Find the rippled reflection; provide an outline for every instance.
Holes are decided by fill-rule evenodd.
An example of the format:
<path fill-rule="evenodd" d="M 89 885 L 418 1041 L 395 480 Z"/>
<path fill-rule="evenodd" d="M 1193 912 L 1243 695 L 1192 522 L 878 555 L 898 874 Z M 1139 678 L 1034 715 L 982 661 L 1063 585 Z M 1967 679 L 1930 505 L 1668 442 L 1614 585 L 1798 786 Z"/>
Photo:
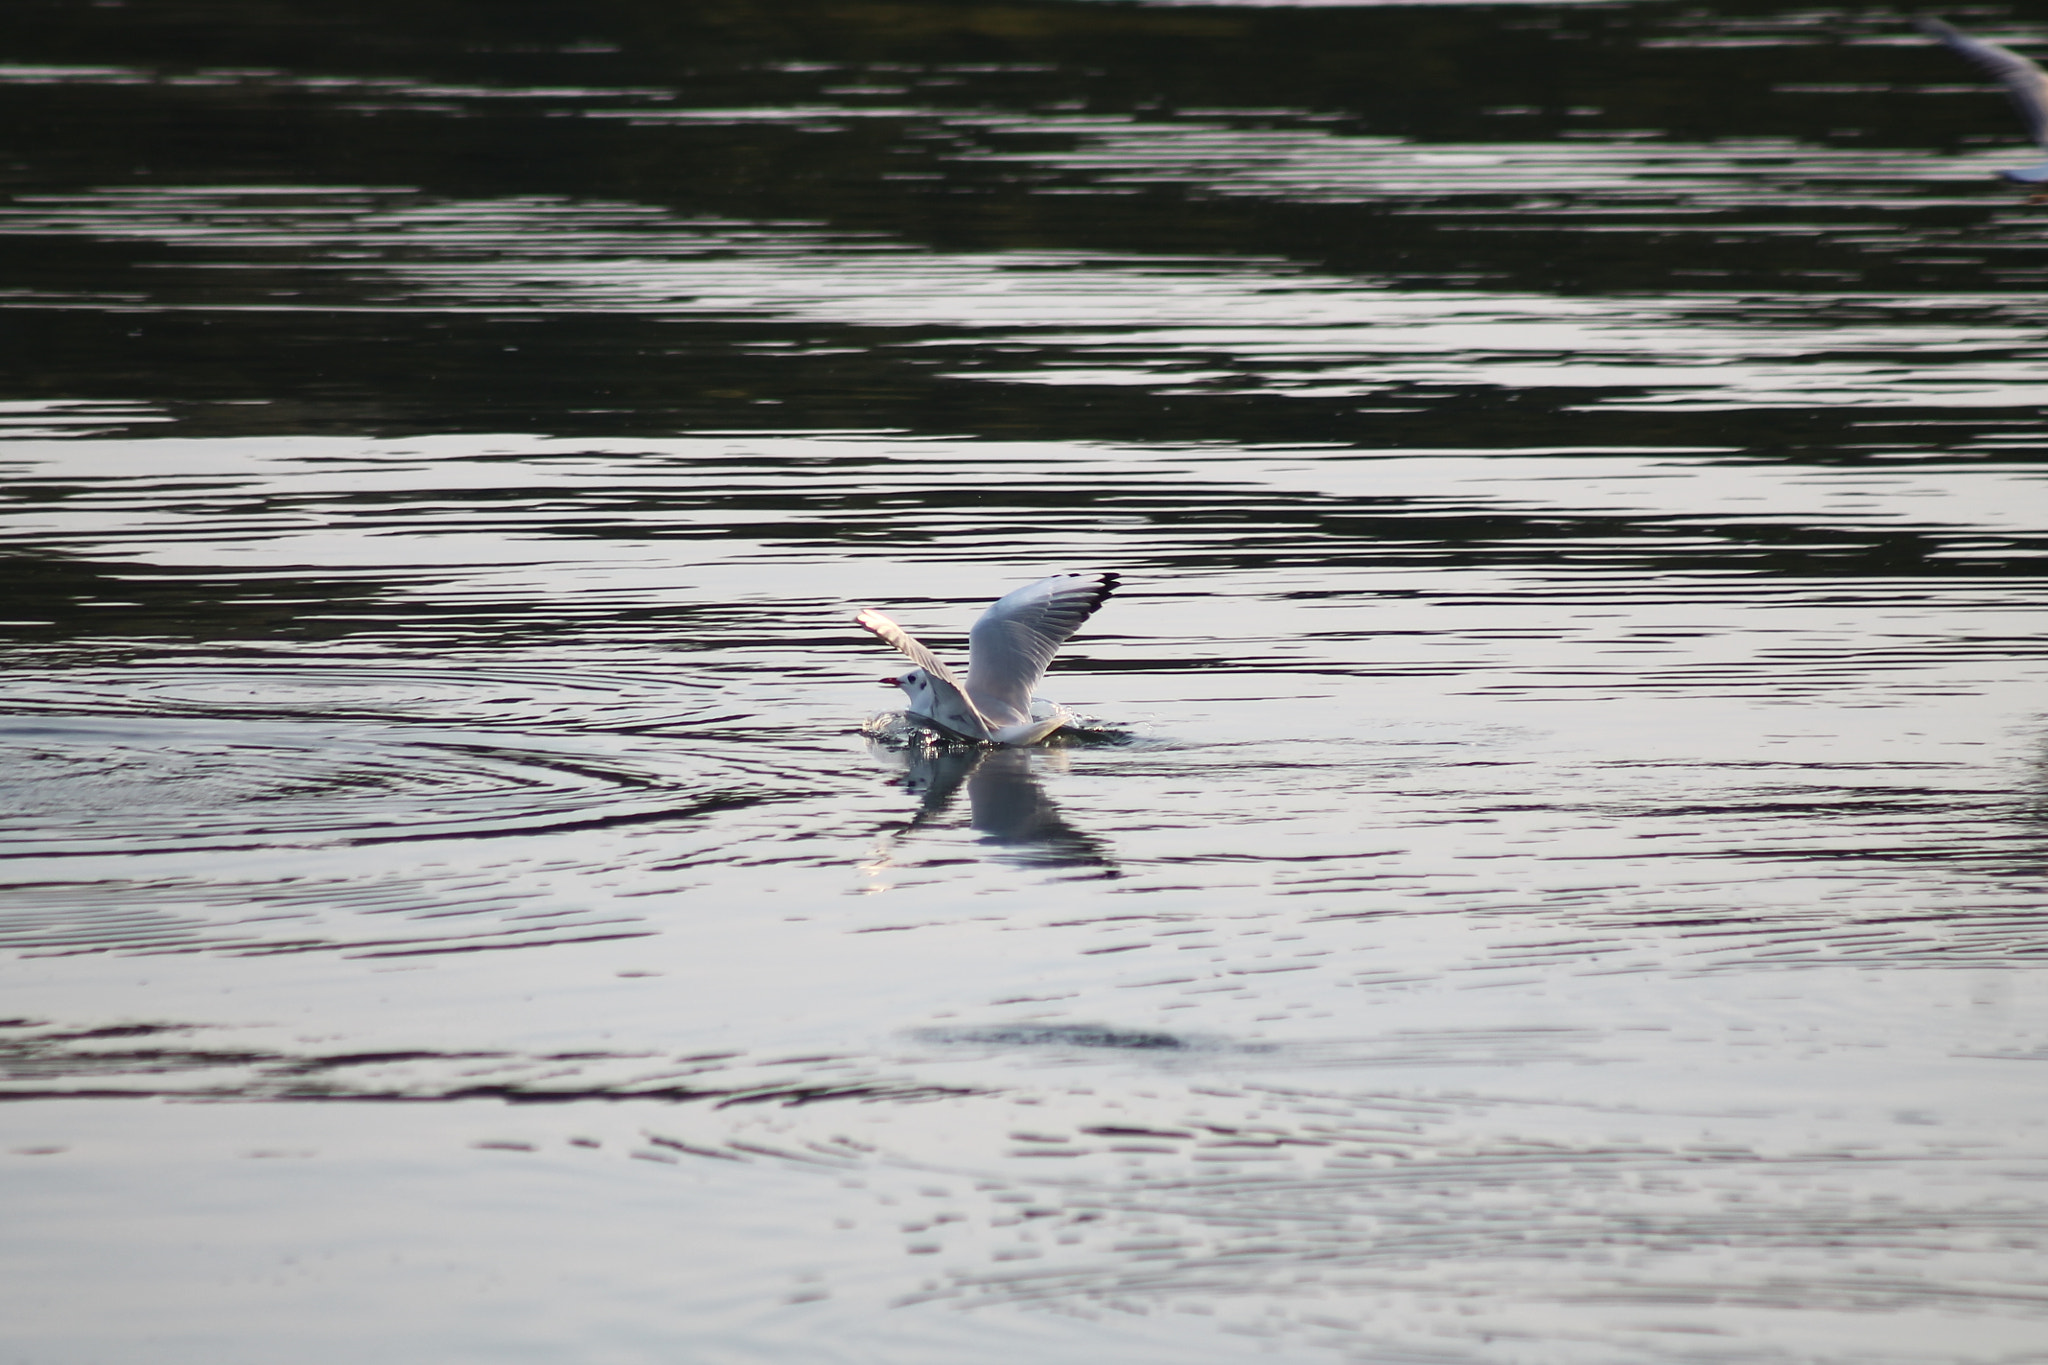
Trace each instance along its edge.
<path fill-rule="evenodd" d="M 1105 843 L 1071 826 L 1048 796 L 1037 773 L 1043 768 L 1060 769 L 1061 749 L 1029 750 L 941 744 L 888 746 L 871 740 L 868 750 L 879 760 L 901 768 L 903 789 L 919 798 L 918 812 L 886 841 L 886 851 L 867 867 L 877 874 L 904 855 L 913 836 L 926 827 L 939 824 L 965 786 L 971 826 L 999 860 L 1026 866 L 1099 868 L 1114 877 L 1114 864 Z"/>

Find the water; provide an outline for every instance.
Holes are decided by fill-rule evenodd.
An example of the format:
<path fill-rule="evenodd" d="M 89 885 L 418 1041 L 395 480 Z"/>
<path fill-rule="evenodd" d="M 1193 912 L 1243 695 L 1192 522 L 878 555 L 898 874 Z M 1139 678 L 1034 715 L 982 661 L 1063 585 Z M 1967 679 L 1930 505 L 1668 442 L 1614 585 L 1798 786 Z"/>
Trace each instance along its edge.
<path fill-rule="evenodd" d="M 2040 214 L 1987 177 L 2029 154 L 1999 99 L 1887 12 L 1575 7 L 581 6 L 457 20 L 362 2 L 322 11 L 37 7 L 0 75 L 17 140 L 0 160 L 6 602 L 0 606 L 0 1263 L 10 1359 L 858 1362 L 2044 1360 L 2048 853 Z M 958 661 L 972 617 L 1008 587 L 1063 569 L 1125 576 L 1046 682 L 1085 727 L 1038 751 L 936 752 L 909 744 L 877 679 L 898 664 L 849 618 L 874 605 Z M 2027 23 L 1983 11 L 1977 32 L 2024 40 Z"/>

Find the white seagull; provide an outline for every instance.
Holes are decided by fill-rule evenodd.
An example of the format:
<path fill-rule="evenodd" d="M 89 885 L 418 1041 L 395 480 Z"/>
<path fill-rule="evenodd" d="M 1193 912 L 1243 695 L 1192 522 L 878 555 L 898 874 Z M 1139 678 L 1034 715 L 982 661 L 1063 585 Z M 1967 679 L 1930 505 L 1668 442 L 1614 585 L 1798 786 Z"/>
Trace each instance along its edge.
<path fill-rule="evenodd" d="M 1066 709 L 1032 695 L 1057 651 L 1113 592 L 1120 578 L 1114 573 L 1053 575 L 1012 591 L 990 606 L 972 627 L 969 638 L 970 664 L 964 684 L 932 653 L 889 618 L 869 608 L 856 614 L 855 621 L 911 659 L 918 667 L 880 681 L 902 688 L 909 699 L 909 713 L 959 738 L 1002 745 L 1027 745 L 1041 740 L 1072 719 Z"/>
<path fill-rule="evenodd" d="M 2005 48 L 1970 37 L 1940 19 L 1918 18 L 1915 24 L 2000 82 L 2016 105 L 2035 143 L 2048 150 L 2048 75 L 2036 63 Z M 2039 165 L 2003 171 L 1999 174 L 2008 181 L 2037 187 L 2048 181 L 2048 161 Z"/>

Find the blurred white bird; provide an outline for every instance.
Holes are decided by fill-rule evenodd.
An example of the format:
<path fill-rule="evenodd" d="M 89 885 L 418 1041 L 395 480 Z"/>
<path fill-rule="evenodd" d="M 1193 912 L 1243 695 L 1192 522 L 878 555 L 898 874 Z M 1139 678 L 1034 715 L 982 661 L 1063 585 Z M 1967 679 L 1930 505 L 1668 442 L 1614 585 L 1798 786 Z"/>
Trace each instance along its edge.
<path fill-rule="evenodd" d="M 1992 77 L 1998 80 L 2016 105 L 2035 143 L 2048 150 L 2048 75 L 2036 63 L 2005 48 L 1970 37 L 1940 19 L 1920 18 L 1915 22 L 1922 31 L 1938 39 Z M 1999 174 L 2008 181 L 2037 187 L 2048 181 L 2048 161 L 2039 165 L 2003 171 Z"/>
<path fill-rule="evenodd" d="M 884 685 L 901 687 L 909 699 L 909 713 L 963 739 L 1005 745 L 1029 745 L 1046 737 L 1072 719 L 1066 709 L 1032 695 L 1057 651 L 1113 592 L 1120 578 L 1114 573 L 1053 575 L 1012 591 L 989 607 L 970 630 L 970 663 L 964 685 L 932 653 L 889 618 L 869 608 L 856 614 L 855 621 L 919 665 L 904 674 L 881 679 Z"/>

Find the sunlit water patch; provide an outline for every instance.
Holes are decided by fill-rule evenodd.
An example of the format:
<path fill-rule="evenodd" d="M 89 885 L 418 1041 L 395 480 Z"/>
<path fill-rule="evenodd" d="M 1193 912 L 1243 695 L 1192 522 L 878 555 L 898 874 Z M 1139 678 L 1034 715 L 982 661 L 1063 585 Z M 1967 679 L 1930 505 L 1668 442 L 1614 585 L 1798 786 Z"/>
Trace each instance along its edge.
<path fill-rule="evenodd" d="M 2013 1008 L 1990 987 L 1880 992 L 1899 1019 L 1841 1018 L 1811 1002 L 1847 1000 L 1851 980 L 1804 977 L 1801 1007 L 1763 980 L 1730 990 L 1608 988 L 1565 995 L 1514 985 L 1444 999 L 1393 982 L 1354 1002 L 1337 1037 L 1312 1045 L 1172 1026 L 1020 1024 L 928 1028 L 883 1044 L 893 1078 L 849 1057 L 766 1057 L 752 1089 L 730 1057 L 319 1051 L 264 1057 L 246 1038 L 164 1030 L 89 1038 L 10 1028 L 0 1062 L 13 1092 L 46 1096 L 8 1129 L 17 1218 L 39 1225 L 93 1186 L 133 1190 L 154 1212 L 94 1272 L 100 1288 L 176 1287 L 185 1305 L 150 1314 L 172 1324 L 248 1301 L 220 1271 L 305 1263 L 263 1299 L 320 1328 L 312 1359 L 340 1359 L 376 1332 L 339 1305 L 390 1290 L 365 1246 L 405 1246 L 412 1336 L 471 1349 L 533 1339 L 522 1299 L 614 1326 L 651 1296 L 690 1330 L 813 1359 L 815 1333 L 834 1329 L 897 1357 L 1029 1360 L 1085 1346 L 1137 1361 L 1243 1359 L 1242 1337 L 1289 1356 L 1591 1361 L 1696 1360 L 1698 1340 L 1825 1359 L 1994 1360 L 2027 1352 L 2048 1314 L 2029 1268 L 2042 1239 L 2037 1108 L 1999 1079 L 2027 1060 L 1968 1055 Z M 324 1105 L 183 1106 L 153 1123 L 146 1155 L 103 1097 L 90 1111 L 50 1087 L 161 1093 L 234 1077 L 242 1098 L 326 1098 Z M 15 1271 L 46 1303 L 66 1304 L 62 1255 Z M 565 1253 L 595 1281 L 570 1301 L 539 1291 Z M 434 1096 L 436 1071 L 458 1104 L 350 1107 L 332 1098 Z M 16 1321 L 32 1341 L 80 1331 L 37 1312 Z M 1626 1004 L 1637 1027 L 1622 1036 L 1583 1023 Z M 562 1215 L 595 1203 L 620 1210 L 602 1222 Z M 204 1257 L 175 1251 L 202 1224 Z M 401 1197 L 360 1204 L 365 1184 Z"/>

